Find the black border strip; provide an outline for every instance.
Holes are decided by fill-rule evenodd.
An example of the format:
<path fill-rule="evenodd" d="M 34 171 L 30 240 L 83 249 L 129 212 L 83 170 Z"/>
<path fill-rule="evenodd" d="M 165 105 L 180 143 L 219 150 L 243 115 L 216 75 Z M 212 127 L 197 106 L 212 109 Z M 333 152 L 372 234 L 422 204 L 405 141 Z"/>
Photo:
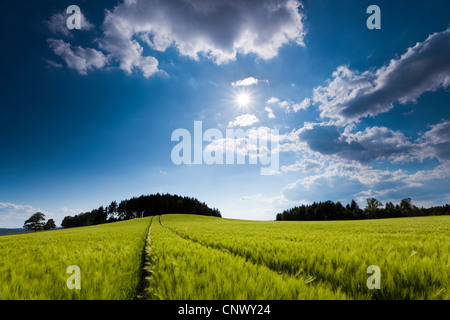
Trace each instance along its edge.
<path fill-rule="evenodd" d="M 104 320 L 104 316 L 114 316 L 114 318 L 143 316 L 148 319 L 201 319 L 240 319 L 247 318 L 270 319 L 318 319 L 324 317 L 334 317 L 341 315 L 363 319 L 374 317 L 379 318 L 399 316 L 403 319 L 410 316 L 415 318 L 421 316 L 429 316 L 440 314 L 441 310 L 445 314 L 450 306 L 450 301 L 337 301 L 312 300 L 308 301 L 264 300 L 186 300 L 146 301 L 142 300 L 124 301 L 116 301 L 108 300 L 96 301 L 88 300 L 78 301 L 24 300 L 20 301 L 16 300 L 10 301 L 2 300 L 0 304 L 1 311 L 3 315 L 35 317 L 39 315 L 46 317 L 52 317 L 79 316 L 84 317 L 101 316 Z M 231 306 L 243 305 L 264 306 L 255 310 L 266 310 L 265 306 L 269 306 L 270 313 L 252 314 L 230 314 Z M 179 314 L 181 309 L 186 310 L 186 306 L 191 307 L 209 307 L 212 311 L 209 317 L 205 315 Z"/>

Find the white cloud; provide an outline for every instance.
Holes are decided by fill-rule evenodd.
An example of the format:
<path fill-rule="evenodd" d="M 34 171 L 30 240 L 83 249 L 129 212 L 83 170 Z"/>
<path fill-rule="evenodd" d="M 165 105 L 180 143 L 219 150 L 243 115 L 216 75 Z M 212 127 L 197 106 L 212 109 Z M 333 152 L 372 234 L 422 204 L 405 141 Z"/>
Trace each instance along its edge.
<path fill-rule="evenodd" d="M 224 137 L 223 136 L 214 138 L 209 144 L 205 146 L 204 152 L 208 154 L 225 155 L 229 152 L 237 157 L 236 161 L 243 164 L 246 162 L 248 156 L 248 162 L 252 161 L 256 164 L 259 157 L 271 157 L 278 152 L 278 149 L 269 148 L 269 144 L 265 145 L 257 142 L 264 137 L 268 138 L 273 136 L 270 128 L 263 126 L 258 127 L 253 127 L 243 131 L 243 129 L 238 129 L 242 132 L 232 131 Z M 234 160 L 230 160 L 227 155 L 225 160 L 219 155 L 219 161 L 224 161 L 227 163 L 234 163 Z M 277 171 L 272 174 L 280 174 Z"/>
<path fill-rule="evenodd" d="M 365 204 L 365 198 L 374 197 L 382 201 L 399 202 L 402 198 L 411 197 L 413 202 L 426 200 L 430 202 L 429 205 L 441 205 L 449 201 L 448 179 L 450 175 L 450 161 L 446 161 L 432 169 L 418 171 L 411 173 L 400 169 L 395 171 L 376 169 L 359 163 L 336 160 L 319 159 L 313 170 L 314 174 L 310 174 L 287 185 L 282 190 L 282 195 L 292 201 L 323 201 L 327 200 L 348 202 L 354 199 L 361 204 Z M 300 161 L 290 166 L 280 169 L 285 172 L 302 170 L 304 166 Z"/>
<path fill-rule="evenodd" d="M 10 203 L 0 202 L 0 228 L 22 228 L 25 221 L 33 214 L 37 212 L 42 212 L 42 210 L 33 207 L 29 205 L 21 205 Z"/>
<path fill-rule="evenodd" d="M 267 103 L 270 104 L 274 104 L 279 102 L 280 101 L 279 99 L 275 97 L 271 97 L 268 101 L 267 99 Z"/>
<path fill-rule="evenodd" d="M 393 59 L 386 65 L 374 71 L 366 71 L 362 73 L 356 70 L 351 70 L 346 66 L 340 66 L 333 74 L 333 80 L 325 87 L 319 86 L 313 90 L 313 102 L 317 104 L 323 118 L 337 119 L 342 123 L 346 123 L 359 120 L 360 118 L 388 111 L 393 108 L 394 103 L 404 104 L 416 101 L 423 93 L 437 90 L 441 88 L 447 88 L 450 84 L 450 42 L 450 28 L 442 32 L 432 34 L 426 40 L 411 47 L 398 59 Z"/>
<path fill-rule="evenodd" d="M 372 86 L 369 80 L 369 73 L 367 72 L 361 75 L 356 72 L 351 70 L 346 66 L 340 66 L 332 75 L 334 79 L 325 87 L 320 86 L 314 89 L 312 98 L 315 104 L 318 104 L 321 112 L 321 117 L 324 118 L 340 119 L 341 121 L 345 121 L 345 119 L 340 113 L 346 103 L 355 98 L 358 94 L 362 94 L 370 90 Z"/>
<path fill-rule="evenodd" d="M 289 104 L 289 102 L 285 100 L 283 101 L 278 102 L 278 105 L 282 108 L 287 108 Z"/>
<path fill-rule="evenodd" d="M 62 68 L 62 64 L 58 63 L 48 59 L 45 60 L 45 61 L 49 67 L 58 68 Z"/>
<path fill-rule="evenodd" d="M 450 141 L 450 121 L 445 121 L 432 126 L 431 125 L 431 129 L 429 131 L 425 132 L 423 136 L 424 140 L 430 143 L 435 144 L 446 143 Z"/>
<path fill-rule="evenodd" d="M 138 40 L 147 45 L 154 50 L 163 52 L 170 47 L 176 48 L 181 55 L 197 60 L 201 54 L 219 65 L 236 59 L 237 53 L 246 54 L 256 54 L 259 58 L 268 59 L 275 57 L 280 47 L 289 42 L 293 42 L 303 46 L 304 31 L 303 26 L 303 17 L 298 9 L 301 5 L 295 0 L 282 0 L 275 3 L 270 0 L 255 1 L 249 0 L 241 1 L 221 0 L 217 1 L 201 0 L 177 0 L 171 1 L 141 0 L 125 1 L 118 5 L 112 10 L 107 12 L 103 25 L 104 35 L 101 41 L 102 48 L 111 54 L 119 63 L 121 69 L 130 72 L 135 68 L 140 69 L 147 76 L 152 75 L 150 64 L 153 68 L 157 65 L 152 56 L 143 56 L 143 48 Z M 145 72 L 142 64 L 148 64 Z"/>
<path fill-rule="evenodd" d="M 306 143 L 310 151 L 317 153 L 330 159 L 340 159 L 344 160 L 357 161 L 361 163 L 368 163 L 375 160 L 395 158 L 399 156 L 412 154 L 414 150 L 414 144 L 407 139 L 402 132 L 391 130 L 385 127 L 368 127 L 364 130 L 355 132 L 343 129 L 335 124 L 319 123 L 315 124 L 306 124 L 298 133 L 300 140 Z"/>
<path fill-rule="evenodd" d="M 441 161 L 448 160 L 450 159 L 450 121 L 445 121 L 434 125 L 427 131 L 418 139 L 418 143 L 415 151 L 415 155 L 421 160 L 428 158 L 437 158 Z"/>
<path fill-rule="evenodd" d="M 247 127 L 259 122 L 260 120 L 255 115 L 251 114 L 243 114 L 245 115 L 237 116 L 235 120 L 228 123 L 228 127 L 237 127 L 235 126 L 243 127 Z"/>
<path fill-rule="evenodd" d="M 394 131 L 385 127 L 380 127 L 377 126 L 373 127 L 368 127 L 363 131 L 359 131 L 355 133 L 345 132 L 342 135 L 341 139 L 350 145 L 354 144 L 356 146 L 358 145 L 362 147 L 362 151 L 356 156 L 353 159 L 364 162 L 379 159 L 386 159 L 391 158 L 395 159 L 396 155 L 403 155 L 411 153 L 414 147 L 413 143 L 409 141 L 403 133 L 399 131 Z"/>
<path fill-rule="evenodd" d="M 306 98 L 300 103 L 292 103 L 291 101 L 285 100 L 279 100 L 281 99 L 274 97 L 272 97 L 265 102 L 268 104 L 272 104 L 270 105 L 276 104 L 281 108 L 285 110 L 286 113 L 290 113 L 291 111 L 296 112 L 300 110 L 306 110 L 311 104 L 311 100 L 310 98 Z"/>
<path fill-rule="evenodd" d="M 71 44 L 59 39 L 51 39 L 46 40 L 49 46 L 57 56 L 61 57 L 69 68 L 77 70 L 80 74 L 85 75 L 87 74 L 87 71 L 104 67 L 108 61 L 108 57 L 106 56 L 100 51 L 90 48 L 83 48 L 79 46 L 73 47 L 72 48 Z"/>
<path fill-rule="evenodd" d="M 314 159 L 303 159 L 299 161 L 294 162 L 296 163 L 291 165 L 285 166 L 283 166 L 279 169 L 283 172 L 293 172 L 300 171 L 304 173 L 307 172 L 318 172 L 323 166 L 323 161 L 319 161 Z"/>
<path fill-rule="evenodd" d="M 319 155 L 327 159 L 355 161 L 362 163 L 369 163 L 376 160 L 388 160 L 394 163 L 421 161 L 428 158 L 435 158 L 442 162 L 450 159 L 450 121 L 443 122 L 430 126 L 430 130 L 423 132 L 416 141 L 412 141 L 400 131 L 395 131 L 385 127 L 367 127 L 363 130 L 355 131 L 355 125 L 339 126 L 334 123 L 305 123 L 304 127 L 282 136 L 282 140 L 288 141 L 280 145 L 280 151 L 308 151 L 313 155 Z"/>
<path fill-rule="evenodd" d="M 442 205 L 450 200 L 450 191 L 448 187 L 448 179 L 450 175 L 450 120 L 432 125 L 414 141 L 403 133 L 383 126 L 375 126 L 358 129 L 358 125 L 361 118 L 391 110 L 395 104 L 414 103 L 423 93 L 449 87 L 450 83 L 450 29 L 431 35 L 424 41 L 409 48 L 406 53 L 390 61 L 383 67 L 362 72 L 343 66 L 338 67 L 326 85 L 315 88 L 311 100 L 289 106 L 284 109 L 294 111 L 309 107 L 312 102 L 317 105 L 323 119 L 328 122 L 316 123 L 304 123 L 303 127 L 282 136 L 280 147 L 281 152 L 296 152 L 300 159 L 289 165 L 282 166 L 280 171 L 286 173 L 296 172 L 301 178 L 282 189 L 282 196 L 291 201 L 319 201 L 332 200 L 349 201 L 353 198 L 364 205 L 365 198 L 373 196 L 382 201 L 399 202 L 402 198 L 411 197 L 414 202 L 425 202 L 429 205 Z M 407 161 L 414 163 L 407 169 L 375 169 L 370 163 L 377 160 L 382 168 L 384 163 L 394 164 Z M 433 168 L 425 170 L 418 169 L 418 164 L 426 158 L 436 158 L 440 163 Z M 281 100 L 277 98 L 271 98 L 272 104 L 280 104 Z"/>
<path fill-rule="evenodd" d="M 100 48 L 112 59 L 108 62 L 117 62 L 120 68 L 129 74 L 138 69 L 146 78 L 158 73 L 165 73 L 158 68 L 158 60 L 151 54 L 144 55 L 144 45 L 153 50 L 163 52 L 171 47 L 176 48 L 179 54 L 198 61 L 201 55 L 219 65 L 236 59 L 237 54 L 254 54 L 261 59 L 270 59 L 276 56 L 283 45 L 291 42 L 304 46 L 303 39 L 305 34 L 303 24 L 303 16 L 299 11 L 300 3 L 296 0 L 281 0 L 276 3 L 270 0 L 255 1 L 251 0 L 238 1 L 228 0 L 211 1 L 207 0 L 177 0 L 169 1 L 147 0 L 127 0 L 106 11 L 102 26 L 103 36 L 97 40 Z M 92 67 L 102 68 L 106 63 L 90 64 L 84 59 L 77 59 L 84 54 L 81 47 L 71 52 L 67 49 L 61 52 L 69 66 L 84 74 Z M 67 14 L 63 13 L 53 14 L 45 24 L 54 33 L 72 37 L 72 33 L 66 27 Z M 82 30 L 90 30 L 95 27 L 82 15 Z M 255 80 L 268 82 L 250 77 L 234 84 L 239 85 L 252 85 Z M 55 44 L 60 48 L 62 43 L 52 43 L 54 51 Z M 93 49 L 83 49 L 88 51 Z"/>
<path fill-rule="evenodd" d="M 130 75 L 135 67 L 140 70 L 144 76 L 148 78 L 159 71 L 157 59 L 151 56 L 143 56 L 143 48 L 137 40 L 133 39 L 133 34 L 130 28 L 132 28 L 126 19 L 122 20 L 108 10 L 103 24 L 104 32 L 104 38 L 100 40 L 100 44 L 101 48 L 109 53 L 113 59 L 119 62 L 119 67 Z"/>
<path fill-rule="evenodd" d="M 303 151 L 308 149 L 307 143 L 301 140 L 300 137 L 300 133 L 305 129 L 301 128 L 284 134 L 279 135 L 279 139 L 280 145 L 279 143 L 280 152 L 298 152 Z"/>
<path fill-rule="evenodd" d="M 309 98 L 305 98 L 300 104 L 295 104 L 291 106 L 292 110 L 292 111 L 296 112 L 300 110 L 306 110 L 311 104 L 311 100 Z"/>
<path fill-rule="evenodd" d="M 261 82 L 269 83 L 268 82 L 268 80 L 260 80 L 253 77 L 247 77 L 247 78 L 233 82 L 230 84 L 234 87 L 247 86 L 256 85 Z"/>
<path fill-rule="evenodd" d="M 268 118 L 272 119 L 276 118 L 274 114 L 272 109 L 270 107 L 266 106 L 265 108 L 265 112 L 266 110 L 268 114 Z"/>

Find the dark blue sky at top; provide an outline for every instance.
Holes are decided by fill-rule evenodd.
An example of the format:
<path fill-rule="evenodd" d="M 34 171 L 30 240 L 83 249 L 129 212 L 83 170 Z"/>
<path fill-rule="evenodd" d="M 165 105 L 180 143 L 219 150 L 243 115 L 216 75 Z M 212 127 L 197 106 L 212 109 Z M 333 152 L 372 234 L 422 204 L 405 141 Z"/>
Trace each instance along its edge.
<path fill-rule="evenodd" d="M 322 171 L 286 171 L 274 176 L 260 176 L 258 166 L 174 165 L 169 157 L 174 144 L 169 138 L 176 128 L 185 128 L 192 131 L 194 120 L 202 120 L 204 128 L 219 128 L 224 131 L 228 123 L 244 113 L 256 115 L 260 121 L 257 125 L 279 128 L 282 135 L 302 128 L 305 123 L 325 122 L 315 104 L 307 109 L 289 113 L 267 102 L 272 96 L 295 104 L 312 97 L 314 88 L 325 87 L 338 67 L 344 65 L 361 72 L 378 69 L 397 59 L 418 42 L 424 42 L 429 35 L 446 30 L 449 26 L 450 3 L 446 1 L 323 1 L 305 0 L 300 11 L 304 16 L 304 47 L 291 41 L 282 45 L 274 58 L 264 59 L 253 53 L 238 53 L 235 60 L 219 65 L 201 53 L 197 61 L 181 53 L 173 46 L 161 52 L 144 45 L 143 55 L 156 57 L 163 72 L 145 78 L 138 69 L 128 75 L 116 61 L 83 75 L 71 68 L 49 48 L 47 38 L 62 39 L 74 46 L 89 47 L 107 53 L 97 43 L 103 36 L 102 24 L 105 18 L 105 9 L 112 10 L 121 1 L 1 1 L 0 6 L 0 75 L 0 205 L 0 214 L 7 218 L 0 220 L 0 226 L 21 226 L 21 219 L 35 209 L 40 209 L 59 222 L 64 215 L 73 214 L 134 196 L 159 192 L 176 193 L 195 197 L 221 210 L 225 217 L 257 219 L 273 219 L 277 212 L 299 203 L 330 200 L 349 201 L 354 198 L 363 199 L 372 193 L 383 200 L 399 200 L 409 192 L 423 204 L 448 202 L 450 191 L 445 185 L 448 179 L 427 181 L 416 191 L 412 178 L 391 179 L 392 188 L 384 188 L 380 182 L 370 185 L 363 194 L 356 189 L 365 181 L 362 177 L 357 184 L 348 184 L 348 175 L 332 173 L 333 188 L 322 186 L 329 161 L 343 161 L 348 159 L 319 159 L 317 154 L 292 152 L 280 153 L 280 165 L 286 167 L 305 158 L 323 161 Z M 377 126 L 400 132 L 412 143 L 416 143 L 431 126 L 450 120 L 449 89 L 440 89 L 422 93 L 416 103 L 395 104 L 392 110 L 361 119 L 352 132 L 356 132 Z M 69 37 L 52 33 L 44 22 L 72 4 L 78 4 L 94 28 L 87 31 L 74 30 Z M 373 170 L 414 174 L 421 170 L 433 170 L 449 161 L 441 157 L 401 162 L 379 157 L 363 164 Z M 253 101 L 247 110 L 236 108 L 234 101 L 237 90 L 231 83 L 249 77 L 269 81 L 251 87 Z M 381 7 L 382 30 L 366 29 L 366 8 L 372 3 Z M 266 105 L 274 110 L 276 118 L 267 119 Z M 303 189 L 308 177 L 319 184 Z M 397 184 L 405 179 L 411 184 L 407 186 Z"/>

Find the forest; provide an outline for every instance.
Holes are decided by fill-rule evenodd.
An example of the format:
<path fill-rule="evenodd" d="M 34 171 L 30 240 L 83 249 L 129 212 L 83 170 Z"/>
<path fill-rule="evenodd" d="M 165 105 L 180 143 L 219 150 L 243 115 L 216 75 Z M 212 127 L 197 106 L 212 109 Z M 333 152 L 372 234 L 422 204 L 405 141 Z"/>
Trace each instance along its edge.
<path fill-rule="evenodd" d="M 366 208 L 361 209 L 353 199 L 351 203 L 344 206 L 339 201 L 335 203 L 329 200 L 324 202 L 314 203 L 310 205 L 302 205 L 286 210 L 276 215 L 276 221 L 289 220 L 351 220 L 368 219 L 387 218 L 404 217 L 425 216 L 446 215 L 450 215 L 450 205 L 438 206 L 427 208 L 414 206 L 410 198 L 402 199 L 400 203 L 395 205 L 391 202 L 388 202 L 384 205 L 375 198 L 366 198 Z"/>
<path fill-rule="evenodd" d="M 168 194 L 161 194 L 157 193 L 152 195 L 144 195 L 121 201 L 118 205 L 116 201 L 112 201 L 108 206 L 100 206 L 99 208 L 73 216 L 65 216 L 60 226 L 66 228 L 93 225 L 144 217 L 165 214 L 174 213 L 195 214 L 221 217 L 220 211 L 215 208 L 210 208 L 203 202 L 201 202 L 195 198 Z"/>

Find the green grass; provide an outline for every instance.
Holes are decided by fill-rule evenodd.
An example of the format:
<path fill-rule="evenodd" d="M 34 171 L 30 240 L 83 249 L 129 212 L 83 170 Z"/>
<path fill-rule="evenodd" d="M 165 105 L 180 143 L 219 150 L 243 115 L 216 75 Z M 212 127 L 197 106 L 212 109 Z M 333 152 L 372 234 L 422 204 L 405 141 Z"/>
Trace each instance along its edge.
<path fill-rule="evenodd" d="M 288 221 L 268 222 L 235 220 L 204 216 L 171 214 L 94 226 L 44 232 L 1 236 L 0 241 L 0 294 L 2 299 L 135 299 L 142 296 L 148 299 L 434 299 L 450 299 L 449 269 L 450 265 L 450 216 L 405 218 L 355 221 Z M 78 265 L 81 270 L 81 290 L 69 290 L 65 283 L 70 275 L 65 272 L 69 265 Z M 381 271 L 381 289 L 368 289 L 366 283 L 369 276 L 366 272 L 369 265 L 378 265 Z M 143 255 L 146 256 L 147 281 L 143 281 Z M 147 290 L 141 291 L 144 283 Z"/>
<path fill-rule="evenodd" d="M 145 245 L 145 236 L 148 231 L 151 218 L 138 219 L 101 225 L 43 232 L 5 236 L 0 237 L 0 294 L 3 299 L 133 299 L 137 294 L 137 287 L 140 281 L 142 262 L 142 251 Z M 79 265 L 81 273 L 81 289 L 68 290 L 66 283 L 70 275 L 66 272 L 69 265 Z"/>
<path fill-rule="evenodd" d="M 226 251 L 208 248 L 196 242 L 179 237 L 159 223 L 159 221 L 154 221 L 150 233 L 151 259 L 150 261 L 153 267 L 149 285 L 149 299 L 249 299 L 253 300 L 262 299 L 345 299 L 346 295 L 339 291 L 333 291 L 323 285 L 310 286 L 301 279 L 278 274 L 265 266 L 248 262 L 244 258 L 233 255 Z M 183 220 L 182 215 L 177 218 Z"/>
<path fill-rule="evenodd" d="M 353 221 L 285 222 L 263 222 L 222 219 L 212 217 L 165 215 L 162 220 L 165 225 L 176 232 L 201 244 L 205 247 L 225 250 L 254 264 L 265 266 L 273 271 L 298 278 L 311 283 L 312 286 L 323 285 L 332 290 L 341 290 L 351 299 L 448 299 L 450 292 L 449 270 L 450 266 L 450 216 Z M 378 265 L 381 271 L 381 289 L 369 290 L 366 283 L 369 276 L 366 272 L 369 265 Z"/>

